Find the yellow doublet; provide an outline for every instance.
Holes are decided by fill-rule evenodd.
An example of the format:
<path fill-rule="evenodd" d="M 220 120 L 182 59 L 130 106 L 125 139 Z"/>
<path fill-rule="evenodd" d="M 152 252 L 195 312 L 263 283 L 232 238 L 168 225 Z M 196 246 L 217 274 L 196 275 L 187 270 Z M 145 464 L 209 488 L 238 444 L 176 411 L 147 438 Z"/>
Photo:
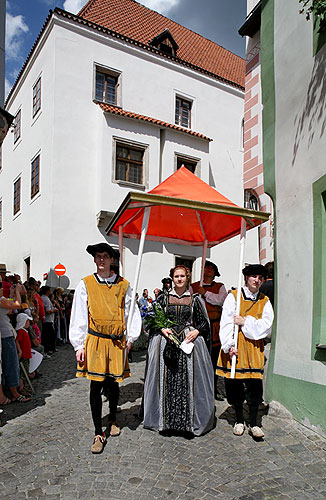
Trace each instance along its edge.
<path fill-rule="evenodd" d="M 121 277 L 119 277 L 116 283 L 110 284 L 105 283 L 98 280 L 96 275 L 90 275 L 83 279 L 87 290 L 88 300 L 88 324 L 89 328 L 85 344 L 85 362 L 77 366 L 77 377 L 86 377 L 91 380 L 100 381 L 104 381 L 107 376 L 112 376 L 119 382 L 130 375 L 128 359 L 125 355 L 126 339 L 124 333 L 126 328 L 124 314 L 125 296 L 129 285 L 128 281 Z"/>
<path fill-rule="evenodd" d="M 235 373 L 235 379 L 263 379 L 264 363 L 264 340 L 254 340 L 246 338 L 239 328 L 238 341 L 238 354 Z M 244 298 L 243 294 L 241 295 L 240 310 L 240 316 L 245 317 L 250 315 L 257 319 L 262 318 L 263 309 L 269 298 L 260 292 L 256 301 Z M 224 353 L 221 349 L 217 365 L 216 374 L 230 379 L 231 371 L 231 363 L 229 354 Z M 231 292 L 234 296 L 236 301 L 237 294 L 237 290 Z"/>

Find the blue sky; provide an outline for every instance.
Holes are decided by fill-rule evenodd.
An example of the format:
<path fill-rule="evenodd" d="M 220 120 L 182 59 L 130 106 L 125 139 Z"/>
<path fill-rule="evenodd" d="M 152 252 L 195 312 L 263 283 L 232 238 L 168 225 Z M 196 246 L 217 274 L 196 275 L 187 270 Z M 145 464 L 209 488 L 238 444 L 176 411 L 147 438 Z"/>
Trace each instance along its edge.
<path fill-rule="evenodd" d="M 244 57 L 245 51 L 245 41 L 237 33 L 239 27 L 243 24 L 246 13 L 246 0 L 143 0 L 139 2 L 153 9 L 230 50 Z M 50 10 L 58 6 L 70 12 L 77 13 L 87 0 L 7 0 L 6 47 L 6 96 L 14 82 Z"/>

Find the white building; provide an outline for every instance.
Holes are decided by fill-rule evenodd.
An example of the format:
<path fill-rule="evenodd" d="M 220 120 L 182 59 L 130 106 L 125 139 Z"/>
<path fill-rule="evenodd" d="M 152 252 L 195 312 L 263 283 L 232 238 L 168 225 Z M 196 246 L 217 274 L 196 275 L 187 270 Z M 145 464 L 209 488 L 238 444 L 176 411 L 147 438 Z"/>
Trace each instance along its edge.
<path fill-rule="evenodd" d="M 29 272 L 38 279 L 49 272 L 49 285 L 58 284 L 52 268 L 60 262 L 66 266 L 67 272 L 60 284 L 73 289 L 81 277 L 93 271 L 94 266 L 85 249 L 88 244 L 103 240 L 108 214 L 116 211 L 129 190 L 150 190 L 175 171 L 183 163 L 194 169 L 196 174 L 234 202 L 243 206 L 242 162 L 243 158 L 241 125 L 243 113 L 245 62 L 239 57 L 197 34 L 131 0 L 91 0 L 77 16 L 56 8 L 48 17 L 7 99 L 6 109 L 16 116 L 16 128 L 3 143 L 3 165 L 0 174 L 0 200 L 1 204 L 0 261 L 7 263 L 7 268 L 26 277 Z M 200 255 L 200 250 L 156 243 L 146 243 L 139 289 L 156 287 L 174 264 L 176 256 L 192 259 Z M 225 242 L 207 255 L 218 264 L 224 281 L 229 287 L 236 282 L 238 257 L 238 242 Z M 138 243 L 125 240 L 125 276 L 132 282 Z M 259 261 L 256 238 L 247 250 L 246 261 Z M 198 260 L 193 267 L 194 279 L 198 278 L 200 267 Z"/>

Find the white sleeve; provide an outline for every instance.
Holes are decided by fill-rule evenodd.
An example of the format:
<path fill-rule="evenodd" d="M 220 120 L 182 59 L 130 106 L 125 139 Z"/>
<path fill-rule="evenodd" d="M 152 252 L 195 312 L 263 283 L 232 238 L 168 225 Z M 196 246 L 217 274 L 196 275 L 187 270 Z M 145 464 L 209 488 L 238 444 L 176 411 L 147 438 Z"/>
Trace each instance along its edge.
<path fill-rule="evenodd" d="M 245 324 L 241 329 L 245 337 L 253 340 L 257 340 L 262 339 L 268 336 L 271 332 L 274 316 L 273 308 L 270 301 L 268 300 L 265 305 L 263 311 L 261 319 L 257 319 L 249 315 L 245 317 Z"/>
<path fill-rule="evenodd" d="M 207 290 L 204 296 L 205 300 L 209 303 L 213 305 L 217 305 L 222 306 L 228 294 L 224 285 L 222 285 L 219 290 L 217 294 Z"/>
<path fill-rule="evenodd" d="M 221 343 L 221 347 L 224 352 L 228 353 L 231 347 L 233 347 L 235 344 L 233 336 L 234 324 L 234 317 L 236 309 L 236 302 L 233 294 L 229 293 L 224 301 L 221 319 L 220 326 L 220 332 L 219 332 Z"/>
<path fill-rule="evenodd" d="M 132 318 L 130 331 L 127 331 L 127 341 L 132 342 L 132 343 L 136 341 L 140 335 L 142 326 L 142 322 L 140 313 L 138 305 L 135 300 L 133 315 Z M 129 286 L 126 293 L 125 300 L 125 306 L 124 310 L 125 316 L 125 323 L 127 328 L 129 312 L 131 303 L 132 290 L 130 286 Z"/>
<path fill-rule="evenodd" d="M 88 315 L 87 298 L 88 300 L 87 292 L 85 284 L 83 280 L 81 280 L 76 288 L 72 305 L 70 324 L 69 331 L 69 339 L 76 352 L 79 349 L 84 348 L 86 337 L 88 333 Z"/>

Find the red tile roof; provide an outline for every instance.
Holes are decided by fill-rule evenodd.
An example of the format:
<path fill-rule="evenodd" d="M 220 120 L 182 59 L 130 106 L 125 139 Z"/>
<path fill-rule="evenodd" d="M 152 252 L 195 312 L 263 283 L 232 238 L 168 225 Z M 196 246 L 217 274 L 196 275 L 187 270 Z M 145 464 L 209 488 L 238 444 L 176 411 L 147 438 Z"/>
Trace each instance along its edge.
<path fill-rule="evenodd" d="M 183 61 L 216 77 L 240 88 L 244 88 L 245 68 L 245 60 L 213 42 L 133 0 L 89 0 L 81 10 L 78 15 L 89 21 L 114 31 L 150 47 L 148 42 L 168 28 L 179 47 L 176 58 L 170 57 L 179 61 Z"/>
<path fill-rule="evenodd" d="M 168 128 L 176 130 L 208 141 L 212 141 L 213 140 L 204 135 L 186 128 L 160 120 L 154 118 L 139 114 L 124 110 L 117 106 L 107 104 L 102 102 L 98 103 L 104 112 L 116 115 L 124 116 L 125 117 L 142 121 L 148 122 L 160 127 Z"/>

